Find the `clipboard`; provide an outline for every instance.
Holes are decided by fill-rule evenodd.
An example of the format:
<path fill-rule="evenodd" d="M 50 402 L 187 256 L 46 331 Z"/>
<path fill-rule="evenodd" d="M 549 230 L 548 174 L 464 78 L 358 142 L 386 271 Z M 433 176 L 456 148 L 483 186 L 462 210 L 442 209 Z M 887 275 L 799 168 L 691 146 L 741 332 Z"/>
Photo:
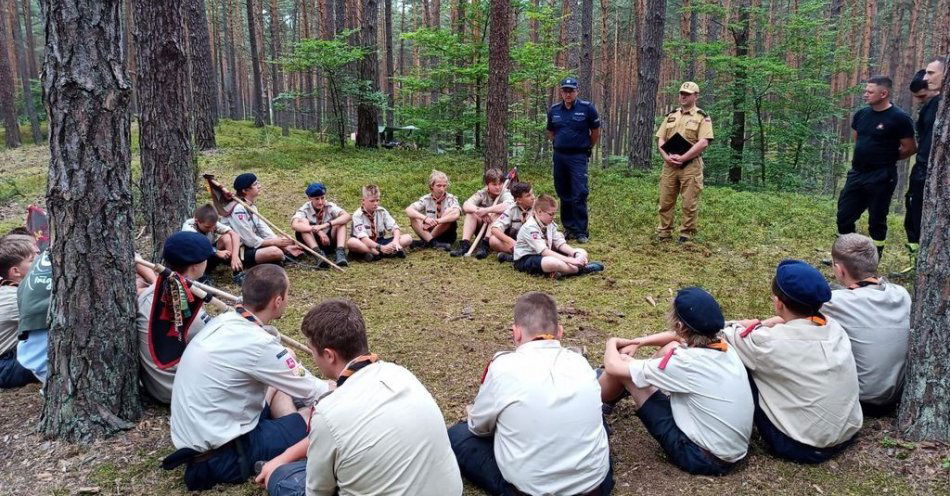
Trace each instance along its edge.
<path fill-rule="evenodd" d="M 683 155 L 692 148 L 693 144 L 686 140 L 679 132 L 673 134 L 661 147 L 667 154 Z"/>

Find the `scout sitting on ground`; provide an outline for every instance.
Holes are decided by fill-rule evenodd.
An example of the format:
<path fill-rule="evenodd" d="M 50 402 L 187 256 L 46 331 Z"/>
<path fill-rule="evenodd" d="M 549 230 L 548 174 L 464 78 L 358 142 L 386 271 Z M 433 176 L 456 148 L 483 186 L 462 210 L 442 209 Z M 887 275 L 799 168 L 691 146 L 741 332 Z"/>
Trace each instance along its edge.
<path fill-rule="evenodd" d="M 457 236 L 457 221 L 461 212 L 458 200 L 456 196 L 446 191 L 449 183 L 447 176 L 441 171 L 433 170 L 429 177 L 428 184 L 430 193 L 423 196 L 417 201 L 408 206 L 405 211 L 410 220 L 412 228 L 420 239 L 418 243 L 420 247 L 429 247 L 449 251 Z"/>
<path fill-rule="evenodd" d="M 514 204 L 499 216 L 491 226 L 489 241 L 489 245 L 491 249 L 498 252 L 498 262 L 513 262 L 513 255 L 518 233 L 521 227 L 531 214 L 531 210 L 534 204 L 535 198 L 530 184 L 522 182 L 512 184 L 510 190 L 514 200 Z"/>
<path fill-rule="evenodd" d="M 583 274 L 601 271 L 605 268 L 600 262 L 588 262 L 588 255 L 584 249 L 575 249 L 568 245 L 553 220 L 558 210 L 557 200 L 546 194 L 540 194 L 535 203 L 532 212 L 519 231 L 514 250 L 514 266 L 517 270 L 531 274 L 559 274 L 566 275 Z"/>
<path fill-rule="evenodd" d="M 50 305 L 52 289 L 52 266 L 48 249 L 38 254 L 33 260 L 26 275 L 17 288 L 17 306 L 19 317 L 18 329 L 20 341 L 17 345 L 17 361 L 25 368 L 31 371 L 35 377 L 45 384 L 47 378 L 50 318 Z"/>
<path fill-rule="evenodd" d="M 242 243 L 240 260 L 246 269 L 262 263 L 281 263 L 284 259 L 286 254 L 295 258 L 304 253 L 291 239 L 282 236 L 278 237 L 255 211 L 250 211 L 242 205 L 235 202 L 230 216 L 224 219 L 227 224 L 237 232 Z M 262 191 L 262 186 L 253 173 L 243 173 L 236 177 L 233 185 L 237 196 L 252 207 Z"/>
<path fill-rule="evenodd" d="M 17 354 L 19 314 L 17 306 L 17 289 L 21 281 L 25 278 L 38 251 L 35 238 L 29 235 L 11 234 L 0 238 L 0 389 L 17 388 L 38 381 L 32 372 L 17 361 Z"/>
<path fill-rule="evenodd" d="M 250 477 L 254 461 L 271 459 L 306 436 L 310 407 L 318 397 L 329 391 L 329 384 L 312 376 L 280 342 L 277 332 L 270 324 L 282 316 L 287 306 L 289 281 L 282 267 L 265 263 L 248 270 L 242 286 L 243 305 L 216 317 L 187 346 L 178 365 L 178 377 L 188 379 L 174 381 L 171 406 L 171 437 L 177 451 L 163 461 L 163 468 L 170 470 L 186 462 L 184 477 L 188 490 L 209 489 L 218 483 L 243 483 Z M 298 409 L 293 398 L 300 400 L 305 406 Z"/>
<path fill-rule="evenodd" d="M 136 326 L 138 331 L 139 357 L 142 372 L 140 376 L 146 392 L 154 399 L 165 404 L 170 403 L 176 369 L 175 365 L 161 367 L 162 359 L 154 353 L 156 344 L 150 340 L 150 334 L 158 331 L 157 321 L 161 319 L 160 312 L 174 312 L 170 299 L 175 294 L 170 291 L 160 292 L 167 300 L 163 308 L 153 306 L 157 285 L 153 284 L 137 295 L 138 311 L 136 319 Z M 194 232 L 183 231 L 168 237 L 164 244 L 162 256 L 168 268 L 178 274 L 188 279 L 196 279 L 205 273 L 207 261 L 214 258 L 212 246 L 205 236 Z M 186 343 L 190 342 L 212 318 L 201 308 L 192 318 L 185 317 L 184 335 L 180 338 Z M 175 284 L 163 277 L 161 284 Z"/>
<path fill-rule="evenodd" d="M 320 255 L 333 248 L 335 249 L 335 261 L 338 266 L 348 266 L 345 250 L 346 242 L 346 227 L 351 218 L 350 214 L 335 204 L 326 200 L 326 187 L 321 183 L 312 183 L 304 190 L 309 200 L 295 212 L 291 220 L 291 225 L 298 240 Z M 327 262 L 320 261 L 318 268 L 329 268 Z"/>
<path fill-rule="evenodd" d="M 207 203 L 197 208 L 193 218 L 187 220 L 183 223 L 181 231 L 196 232 L 207 237 L 215 251 L 213 257 L 208 259 L 206 273 L 212 272 L 221 261 L 228 261 L 233 272 L 239 272 L 243 270 L 239 252 L 241 244 L 240 238 L 236 232 L 227 225 L 219 221 L 219 217 L 213 205 Z"/>
<path fill-rule="evenodd" d="M 450 447 L 443 416 L 432 396 L 411 372 L 396 364 L 382 361 L 369 352 L 364 319 L 358 307 L 349 300 L 327 300 L 313 307 L 304 318 L 301 329 L 314 353 L 314 360 L 323 375 L 336 380 L 336 389 L 319 401 L 311 418 L 309 436 L 265 464 L 256 480 L 266 487 L 270 496 L 329 496 L 337 494 L 363 495 L 376 494 L 415 496 L 459 496 L 462 492 L 462 481 Z"/>
<path fill-rule="evenodd" d="M 450 255 L 454 257 L 465 255 L 471 247 L 471 239 L 485 222 L 490 225 L 500 214 L 508 209 L 514 201 L 510 193 L 503 189 L 504 174 L 501 170 L 492 168 L 485 171 L 483 178 L 485 187 L 479 190 L 466 200 L 461 209 L 465 214 L 462 240 L 457 248 Z M 487 234 L 481 241 L 474 254 L 475 258 L 482 259 L 488 256 Z M 498 198 L 497 205 L 494 201 Z"/>
<path fill-rule="evenodd" d="M 350 252 L 363 255 L 365 261 L 373 261 L 378 260 L 383 256 L 394 256 L 405 259 L 405 248 L 409 247 L 412 241 L 411 235 L 403 235 L 395 220 L 386 209 L 380 206 L 380 192 L 378 186 L 372 184 L 363 187 L 361 205 L 352 215 L 352 234 L 347 243 Z M 385 237 L 387 232 L 391 232 L 391 237 Z"/>
<path fill-rule="evenodd" d="M 600 376 L 601 394 L 606 404 L 613 402 L 627 390 L 638 407 L 636 413 L 648 431 L 659 443 L 671 461 L 683 470 L 693 474 L 724 475 L 740 460 L 746 456 L 753 424 L 753 401 L 746 370 L 737 354 L 718 337 L 725 324 L 719 305 L 710 294 L 697 287 L 681 289 L 677 294 L 668 317 L 671 331 L 635 339 L 609 338 L 604 357 L 605 373 Z M 649 360 L 630 358 L 641 345 L 662 347 Z"/>
<path fill-rule="evenodd" d="M 865 415 L 887 413 L 893 410 L 899 400 L 902 387 L 910 330 L 911 297 L 905 289 L 878 276 L 878 252 L 871 238 L 855 233 L 839 236 L 831 249 L 835 278 L 846 288 L 832 291 L 831 300 L 822 307 L 823 314 L 840 325 L 849 336 L 858 374 L 860 397 Z"/>
<path fill-rule="evenodd" d="M 600 388 L 594 373 L 584 356 L 560 346 L 564 328 L 559 324 L 556 301 L 544 293 L 533 292 L 522 295 L 515 304 L 512 338 L 517 348 L 512 352 L 499 352 L 486 368 L 478 394 L 468 410 L 468 421 L 459 423 L 449 429 L 449 437 L 463 476 L 492 495 L 530 494 L 535 495 L 609 495 L 614 484 L 607 435 L 601 412 Z"/>
<path fill-rule="evenodd" d="M 831 297 L 831 291 L 823 276 L 807 263 L 797 260 L 785 260 L 778 265 L 772 284 L 772 301 L 777 316 L 764 321 L 749 320 L 732 323 L 723 330 L 724 339 L 734 348 L 749 371 L 755 406 L 754 423 L 765 443 L 777 456 L 801 463 L 820 463 L 833 457 L 845 448 L 862 426 L 863 419 L 860 405 L 857 373 L 848 336 L 837 322 L 825 318 L 819 311 Z"/>

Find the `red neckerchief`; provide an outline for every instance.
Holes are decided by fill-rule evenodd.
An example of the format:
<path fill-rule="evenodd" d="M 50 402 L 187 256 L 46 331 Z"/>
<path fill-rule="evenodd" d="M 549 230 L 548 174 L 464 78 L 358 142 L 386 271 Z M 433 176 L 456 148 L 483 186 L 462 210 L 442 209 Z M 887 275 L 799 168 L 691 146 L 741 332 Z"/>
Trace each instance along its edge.
<path fill-rule="evenodd" d="M 877 277 L 871 277 L 864 279 L 853 284 L 847 287 L 850 291 L 859 288 L 873 285 L 877 285 L 881 283 L 881 279 Z"/>
<path fill-rule="evenodd" d="M 261 328 L 265 328 L 264 323 L 252 313 L 246 309 L 243 305 L 238 305 L 234 308 L 236 312 L 247 320 L 261 327 Z"/>
<path fill-rule="evenodd" d="M 358 371 L 378 361 L 378 355 L 374 353 L 360 356 L 351 361 L 349 365 L 342 371 L 337 380 L 337 388 L 341 387 L 349 377 Z"/>
<path fill-rule="evenodd" d="M 716 350 L 722 352 L 726 352 L 728 349 L 728 344 L 723 340 L 721 339 L 703 346 L 696 347 L 698 348 L 704 348 Z M 672 348 L 665 354 L 658 365 L 659 370 L 665 370 L 666 367 L 669 361 L 675 353 L 677 348 Z"/>

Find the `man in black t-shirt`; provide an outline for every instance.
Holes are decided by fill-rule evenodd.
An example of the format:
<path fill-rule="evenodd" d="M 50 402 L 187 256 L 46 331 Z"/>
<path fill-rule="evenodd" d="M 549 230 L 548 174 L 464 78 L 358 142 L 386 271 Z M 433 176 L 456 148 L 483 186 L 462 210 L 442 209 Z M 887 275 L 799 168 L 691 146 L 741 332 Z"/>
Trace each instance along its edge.
<path fill-rule="evenodd" d="M 897 184 L 896 162 L 912 155 L 917 149 L 914 137 L 914 123 L 908 114 L 891 104 L 890 95 L 893 84 L 890 78 L 878 76 L 868 79 L 864 93 L 864 100 L 869 106 L 856 112 L 852 121 L 853 136 L 855 144 L 851 169 L 848 173 L 846 183 L 838 198 L 837 222 L 838 234 L 855 233 L 855 223 L 866 209 L 868 214 L 869 233 L 881 255 L 885 244 L 887 229 L 886 220 L 890 205 L 890 201 Z"/>

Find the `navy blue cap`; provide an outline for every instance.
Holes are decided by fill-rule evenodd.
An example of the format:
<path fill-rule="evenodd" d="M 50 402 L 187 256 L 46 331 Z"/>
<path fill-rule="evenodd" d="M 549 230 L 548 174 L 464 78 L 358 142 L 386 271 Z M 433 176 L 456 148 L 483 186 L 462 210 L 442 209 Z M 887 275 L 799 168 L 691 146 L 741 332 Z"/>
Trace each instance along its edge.
<path fill-rule="evenodd" d="M 257 180 L 257 176 L 252 173 L 243 173 L 235 178 L 233 185 L 234 189 L 238 192 L 244 189 L 251 187 Z"/>
<path fill-rule="evenodd" d="M 578 88 L 578 82 L 576 78 L 571 77 L 567 77 L 561 81 L 560 88 L 571 88 L 575 89 Z"/>
<path fill-rule="evenodd" d="M 776 270 L 775 279 L 777 288 L 790 299 L 803 305 L 810 307 L 817 308 L 831 299 L 831 290 L 828 283 L 819 271 L 804 261 L 791 259 L 780 262 Z"/>
<path fill-rule="evenodd" d="M 707 337 L 713 337 L 725 327 L 725 320 L 720 306 L 713 296 L 701 288 L 697 287 L 688 287 L 679 290 L 674 300 L 674 312 L 681 321 L 696 332 Z"/>
<path fill-rule="evenodd" d="M 178 266 L 187 265 L 193 265 L 207 260 L 212 257 L 214 252 L 211 244 L 207 237 L 196 232 L 186 231 L 182 231 L 172 235 L 165 240 L 163 251 L 163 257 L 167 263 Z"/>
<path fill-rule="evenodd" d="M 324 196 L 326 193 L 326 186 L 322 183 L 312 183 L 307 186 L 305 193 L 309 197 L 315 197 Z"/>

